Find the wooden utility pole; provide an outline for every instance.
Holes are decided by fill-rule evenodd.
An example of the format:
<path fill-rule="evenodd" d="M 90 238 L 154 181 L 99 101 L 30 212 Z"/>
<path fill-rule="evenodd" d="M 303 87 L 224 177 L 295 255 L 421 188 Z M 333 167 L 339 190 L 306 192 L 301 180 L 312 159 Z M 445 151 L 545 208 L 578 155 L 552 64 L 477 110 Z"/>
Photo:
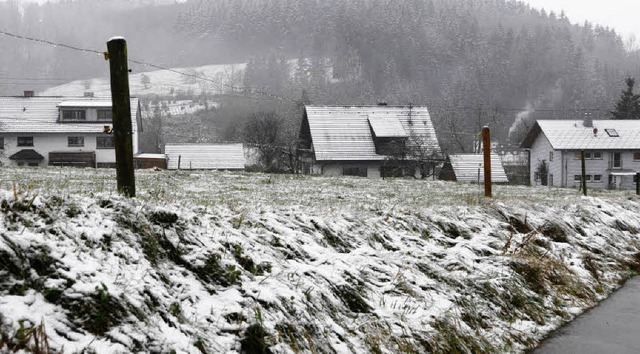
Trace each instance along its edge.
<path fill-rule="evenodd" d="M 488 126 L 484 126 L 482 130 L 483 145 L 484 163 L 484 179 L 485 193 L 485 197 L 492 197 L 492 190 L 491 167 L 491 146 L 490 131 Z"/>
<path fill-rule="evenodd" d="M 108 59 L 110 63 L 110 78 L 112 101 L 112 105 L 113 127 L 112 131 L 114 139 L 116 159 L 117 189 L 119 193 L 129 197 L 135 197 L 135 179 L 133 158 L 132 125 L 130 103 L 130 98 L 126 40 L 121 37 L 114 37 L 107 42 L 108 52 Z"/>
<path fill-rule="evenodd" d="M 584 150 L 581 150 L 581 180 L 583 192 L 583 196 L 587 196 L 587 190 L 586 171 L 585 154 Z"/>
<path fill-rule="evenodd" d="M 636 194 L 639 195 L 640 195 L 640 172 L 636 173 Z"/>

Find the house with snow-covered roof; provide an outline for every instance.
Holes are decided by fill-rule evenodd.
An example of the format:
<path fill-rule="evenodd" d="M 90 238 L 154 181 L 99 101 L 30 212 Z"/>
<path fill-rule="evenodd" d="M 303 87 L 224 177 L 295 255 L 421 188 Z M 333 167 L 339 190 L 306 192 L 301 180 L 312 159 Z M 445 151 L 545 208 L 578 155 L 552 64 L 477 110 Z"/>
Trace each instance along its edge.
<path fill-rule="evenodd" d="M 530 130 L 520 146 L 529 150 L 530 181 L 532 185 L 543 185 L 565 187 L 579 187 L 581 180 L 581 150 L 585 153 L 586 179 L 588 188 L 605 188 L 628 189 L 635 188 L 635 176 L 640 170 L 640 120 L 538 120 Z"/>
<path fill-rule="evenodd" d="M 210 170 L 244 170 L 246 162 L 243 143 L 222 144 L 169 144 L 165 145 L 165 153 L 167 157 L 167 166 L 168 170 L 185 169 Z"/>
<path fill-rule="evenodd" d="M 52 97 L 34 96 L 32 92 L 26 91 L 24 96 L 0 97 L 0 162 L 5 165 L 32 166 L 64 165 L 84 167 L 115 167 L 115 149 L 112 134 L 105 134 L 105 127 L 110 131 L 112 127 L 112 103 L 110 98 L 76 97 Z M 137 98 L 131 98 L 131 105 L 133 149 L 135 154 L 138 149 L 138 134 L 141 130 L 139 102 Z"/>
<path fill-rule="evenodd" d="M 469 182 L 484 183 L 484 154 L 453 154 L 448 156 L 440 172 L 439 177 L 440 180 L 464 182 Z M 492 183 L 501 183 L 505 184 L 509 182 L 508 178 L 499 155 L 495 154 L 490 154 L 491 170 L 491 179 Z"/>
<path fill-rule="evenodd" d="M 421 106 L 394 106 L 378 105 L 376 106 L 306 106 L 299 136 L 298 157 L 304 174 L 345 175 L 368 177 L 380 177 L 397 175 L 399 170 L 406 170 L 407 165 L 414 170 L 414 174 L 422 174 L 433 169 L 441 154 L 439 143 L 427 107 Z"/>

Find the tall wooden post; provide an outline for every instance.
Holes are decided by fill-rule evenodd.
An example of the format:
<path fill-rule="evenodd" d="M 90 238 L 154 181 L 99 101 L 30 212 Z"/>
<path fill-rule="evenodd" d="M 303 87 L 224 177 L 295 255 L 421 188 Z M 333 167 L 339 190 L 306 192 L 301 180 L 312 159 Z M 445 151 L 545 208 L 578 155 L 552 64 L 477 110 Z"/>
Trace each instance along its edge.
<path fill-rule="evenodd" d="M 581 180 L 583 192 L 583 196 L 587 196 L 587 190 L 586 171 L 585 154 L 584 150 L 581 150 Z"/>
<path fill-rule="evenodd" d="M 636 175 L 636 194 L 639 195 L 640 195 L 640 172 L 637 172 Z"/>
<path fill-rule="evenodd" d="M 117 183 L 118 192 L 129 197 L 135 197 L 135 179 L 133 158 L 132 125 L 130 103 L 130 98 L 126 40 L 121 37 L 113 37 L 107 42 L 108 52 L 108 57 L 110 64 L 110 79 L 112 100 L 113 134 L 115 147 Z"/>
<path fill-rule="evenodd" d="M 484 126 L 482 130 L 483 145 L 484 163 L 484 179 L 485 193 L 485 197 L 492 197 L 492 189 L 491 166 L 491 144 L 490 131 L 488 126 Z"/>

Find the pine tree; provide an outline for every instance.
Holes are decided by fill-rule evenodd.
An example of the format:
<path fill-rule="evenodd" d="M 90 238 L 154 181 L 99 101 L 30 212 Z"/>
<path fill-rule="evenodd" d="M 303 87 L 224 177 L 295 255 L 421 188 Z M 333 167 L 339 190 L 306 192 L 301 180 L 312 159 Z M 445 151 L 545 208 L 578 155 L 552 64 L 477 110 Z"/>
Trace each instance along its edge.
<path fill-rule="evenodd" d="M 615 109 L 611 114 L 613 115 L 613 119 L 640 119 L 640 95 L 633 93 L 633 90 L 635 82 L 633 78 L 630 77 L 625 80 L 627 85 L 627 89 L 623 91 L 620 98 L 616 104 Z"/>

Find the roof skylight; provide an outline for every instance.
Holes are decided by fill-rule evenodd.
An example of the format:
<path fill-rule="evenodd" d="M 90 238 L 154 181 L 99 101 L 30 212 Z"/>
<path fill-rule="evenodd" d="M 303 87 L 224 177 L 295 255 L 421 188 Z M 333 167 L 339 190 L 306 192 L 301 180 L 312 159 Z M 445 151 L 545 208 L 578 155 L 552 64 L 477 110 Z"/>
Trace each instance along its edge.
<path fill-rule="evenodd" d="M 605 129 L 605 132 L 611 137 L 619 137 L 619 135 L 615 129 Z"/>

